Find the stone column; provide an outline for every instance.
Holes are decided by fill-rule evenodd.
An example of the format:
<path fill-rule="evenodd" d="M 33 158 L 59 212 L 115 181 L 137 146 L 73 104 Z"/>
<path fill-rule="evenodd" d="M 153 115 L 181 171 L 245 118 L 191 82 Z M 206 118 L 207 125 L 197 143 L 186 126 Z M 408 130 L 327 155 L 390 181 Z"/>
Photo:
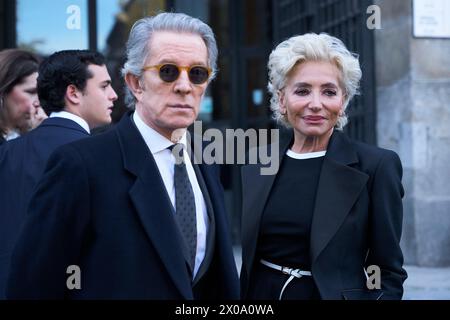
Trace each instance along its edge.
<path fill-rule="evenodd" d="M 405 263 L 423 266 L 450 266 L 450 39 L 424 39 L 414 38 L 412 32 L 413 15 L 412 8 L 412 0 L 380 0 L 374 2 L 381 7 L 381 29 L 375 31 L 375 61 L 377 96 L 377 136 L 379 146 L 397 151 L 402 161 L 404 169 L 403 183 L 406 194 L 404 200 L 404 224 L 402 242 L 405 258 Z"/>

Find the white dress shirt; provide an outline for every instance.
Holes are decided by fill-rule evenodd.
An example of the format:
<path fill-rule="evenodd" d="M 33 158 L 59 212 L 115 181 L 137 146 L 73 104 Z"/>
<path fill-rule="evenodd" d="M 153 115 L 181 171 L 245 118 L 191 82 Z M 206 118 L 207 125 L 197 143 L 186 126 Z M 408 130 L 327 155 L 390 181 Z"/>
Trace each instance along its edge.
<path fill-rule="evenodd" d="M 5 136 L 4 134 L 4 139 L 7 141 L 9 141 L 17 138 L 21 136 L 20 135 L 17 131 L 13 130 L 9 131 L 8 132 Z"/>
<path fill-rule="evenodd" d="M 133 117 L 134 122 L 153 156 L 157 165 L 168 195 L 174 208 L 176 208 L 175 203 L 174 169 L 175 161 L 175 157 L 169 149 L 174 143 L 157 132 L 157 131 L 145 124 L 137 112 L 134 112 Z M 187 142 L 185 133 L 179 142 L 184 146 L 183 151 L 183 155 L 189 179 L 191 183 L 195 199 L 197 230 L 197 243 L 194 272 L 193 277 L 197 274 L 199 268 L 205 256 L 206 248 L 206 238 L 209 225 L 206 204 L 197 179 L 195 172 L 188 154 L 186 151 Z"/>
<path fill-rule="evenodd" d="M 49 117 L 51 118 L 58 117 L 68 119 L 73 121 L 77 123 L 78 124 L 90 134 L 90 130 L 87 122 L 82 118 L 72 113 L 65 111 L 61 111 L 59 112 L 52 112 Z"/>

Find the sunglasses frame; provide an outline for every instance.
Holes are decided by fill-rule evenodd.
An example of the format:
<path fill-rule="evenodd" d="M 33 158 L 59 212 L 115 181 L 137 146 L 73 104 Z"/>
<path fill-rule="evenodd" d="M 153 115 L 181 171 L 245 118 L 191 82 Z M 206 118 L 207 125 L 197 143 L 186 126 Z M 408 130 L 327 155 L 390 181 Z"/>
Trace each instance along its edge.
<path fill-rule="evenodd" d="M 190 82 L 196 85 L 200 85 L 203 84 L 208 81 L 211 75 L 212 71 L 212 69 L 208 67 L 201 65 L 183 66 L 179 66 L 175 64 L 171 63 L 166 63 L 162 64 L 148 66 L 144 66 L 141 70 L 145 71 L 153 69 L 157 69 L 158 73 L 158 75 L 163 82 L 170 83 L 175 82 L 179 77 L 180 76 L 182 71 L 185 70 L 187 73 Z M 203 68 L 207 70 L 208 75 L 205 81 L 200 83 L 194 83 L 191 79 L 189 75 L 189 73 L 194 67 L 199 67 Z M 175 66 L 178 70 L 178 76 L 172 81 L 165 81 L 160 75 L 160 71 L 162 67 L 166 66 L 168 65 Z"/>

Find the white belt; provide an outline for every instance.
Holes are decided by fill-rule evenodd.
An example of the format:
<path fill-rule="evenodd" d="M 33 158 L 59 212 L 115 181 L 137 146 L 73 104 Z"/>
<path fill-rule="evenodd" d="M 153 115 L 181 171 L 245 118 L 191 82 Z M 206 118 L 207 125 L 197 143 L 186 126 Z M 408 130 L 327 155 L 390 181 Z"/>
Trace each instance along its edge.
<path fill-rule="evenodd" d="M 281 300 L 283 295 L 284 291 L 289 283 L 295 278 L 300 278 L 303 276 L 312 276 L 312 273 L 309 271 L 304 271 L 300 269 L 295 269 L 287 267 L 280 266 L 276 264 L 274 264 L 263 259 L 259 261 L 264 265 L 270 268 L 280 271 L 285 274 L 290 275 L 288 279 L 285 283 L 280 293 L 279 300 Z"/>

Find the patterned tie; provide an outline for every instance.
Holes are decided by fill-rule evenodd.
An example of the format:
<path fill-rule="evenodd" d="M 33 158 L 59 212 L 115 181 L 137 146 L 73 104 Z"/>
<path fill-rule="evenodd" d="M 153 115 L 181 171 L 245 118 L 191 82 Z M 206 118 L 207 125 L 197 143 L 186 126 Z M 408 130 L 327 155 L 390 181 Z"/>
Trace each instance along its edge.
<path fill-rule="evenodd" d="M 169 148 L 175 157 L 176 161 L 174 168 L 175 203 L 176 211 L 175 217 L 180 230 L 187 246 L 191 265 L 193 270 L 195 265 L 195 261 L 197 240 L 196 212 L 194 195 L 187 171 L 183 156 L 183 144 L 176 144 Z"/>

